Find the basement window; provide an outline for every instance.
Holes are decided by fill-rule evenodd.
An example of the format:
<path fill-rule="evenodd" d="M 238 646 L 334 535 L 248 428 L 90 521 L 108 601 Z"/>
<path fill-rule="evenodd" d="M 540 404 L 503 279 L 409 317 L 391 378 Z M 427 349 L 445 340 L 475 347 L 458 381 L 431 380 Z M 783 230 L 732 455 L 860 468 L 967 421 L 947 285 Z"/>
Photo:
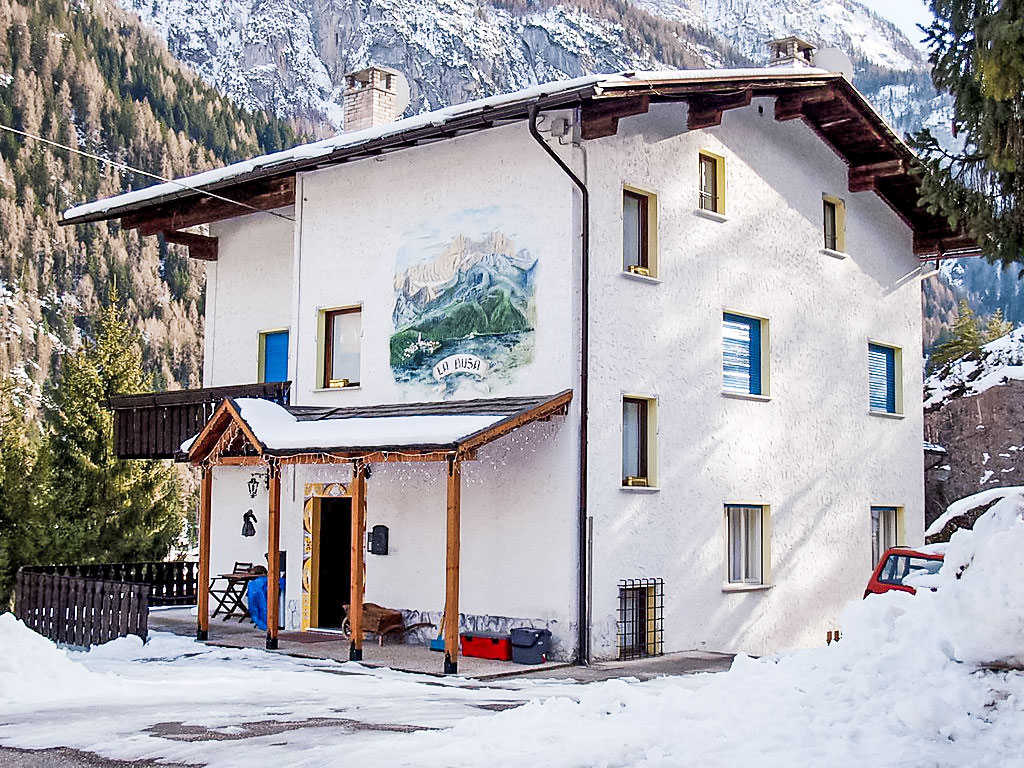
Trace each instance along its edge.
<path fill-rule="evenodd" d="M 623 579 L 618 583 L 619 605 L 617 628 L 619 659 L 631 659 L 663 655 L 664 580 L 660 579 Z"/>

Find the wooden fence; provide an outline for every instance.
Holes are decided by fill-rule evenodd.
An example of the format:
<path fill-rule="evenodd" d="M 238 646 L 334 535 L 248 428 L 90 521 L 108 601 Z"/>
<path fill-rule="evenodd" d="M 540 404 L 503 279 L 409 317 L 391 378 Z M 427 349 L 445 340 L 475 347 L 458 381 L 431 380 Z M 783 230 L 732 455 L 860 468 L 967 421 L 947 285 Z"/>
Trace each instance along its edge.
<path fill-rule="evenodd" d="M 15 599 L 15 615 L 30 628 L 54 641 L 85 647 L 132 634 L 137 635 L 145 641 L 148 635 L 148 611 L 149 585 L 119 581 L 108 581 L 47 573 L 37 573 L 22 569 L 17 573 Z"/>
<path fill-rule="evenodd" d="M 152 562 L 30 566 L 25 566 L 22 570 L 28 573 L 40 573 L 70 576 L 103 581 L 121 581 L 149 585 L 149 606 L 196 605 L 198 593 L 198 563 L 193 561 L 185 562 L 170 562 L 156 561 Z"/>

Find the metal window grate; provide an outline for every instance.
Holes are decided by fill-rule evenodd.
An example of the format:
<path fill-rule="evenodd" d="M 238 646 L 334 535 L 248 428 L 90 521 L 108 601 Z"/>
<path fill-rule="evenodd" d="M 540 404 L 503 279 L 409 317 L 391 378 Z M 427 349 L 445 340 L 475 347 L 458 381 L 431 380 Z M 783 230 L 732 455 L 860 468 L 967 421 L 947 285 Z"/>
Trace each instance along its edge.
<path fill-rule="evenodd" d="M 663 627 L 664 583 L 663 579 L 626 579 L 619 582 L 619 610 L 617 623 L 619 659 L 627 659 L 663 655 Z"/>

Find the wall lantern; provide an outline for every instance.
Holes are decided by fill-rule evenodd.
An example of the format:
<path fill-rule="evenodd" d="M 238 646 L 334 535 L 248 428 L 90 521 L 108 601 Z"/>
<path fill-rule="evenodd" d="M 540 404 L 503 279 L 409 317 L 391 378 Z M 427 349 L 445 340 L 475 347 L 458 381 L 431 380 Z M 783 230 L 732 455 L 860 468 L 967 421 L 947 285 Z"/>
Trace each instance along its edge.
<path fill-rule="evenodd" d="M 254 537 L 256 532 L 255 527 L 256 517 L 252 509 L 250 509 L 243 514 L 243 524 L 241 534 L 244 537 Z"/>
<path fill-rule="evenodd" d="M 250 498 L 256 498 L 261 478 L 263 479 L 265 488 L 269 489 L 269 472 L 264 473 L 254 472 L 251 476 L 247 484 Z"/>

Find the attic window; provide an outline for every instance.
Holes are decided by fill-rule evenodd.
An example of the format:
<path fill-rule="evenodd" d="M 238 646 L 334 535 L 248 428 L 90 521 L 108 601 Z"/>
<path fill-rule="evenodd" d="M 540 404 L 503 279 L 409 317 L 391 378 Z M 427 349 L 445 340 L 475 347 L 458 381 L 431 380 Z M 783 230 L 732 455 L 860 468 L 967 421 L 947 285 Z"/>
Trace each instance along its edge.
<path fill-rule="evenodd" d="M 724 158 L 707 152 L 699 152 L 699 210 L 720 214 L 724 214 Z"/>

